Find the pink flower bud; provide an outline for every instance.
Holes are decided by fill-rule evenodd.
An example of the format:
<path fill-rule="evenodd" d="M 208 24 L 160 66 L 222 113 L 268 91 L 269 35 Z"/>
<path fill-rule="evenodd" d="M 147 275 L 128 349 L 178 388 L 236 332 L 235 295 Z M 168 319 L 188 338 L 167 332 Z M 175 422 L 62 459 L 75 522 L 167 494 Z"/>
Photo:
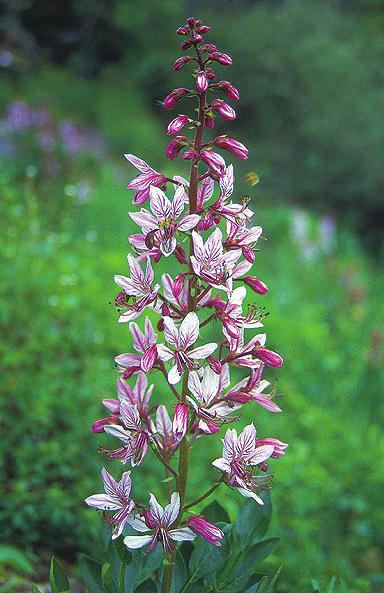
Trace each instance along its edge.
<path fill-rule="evenodd" d="M 173 119 L 169 124 L 167 130 L 167 135 L 172 136 L 177 134 L 187 125 L 189 121 L 189 117 L 186 115 L 179 115 Z"/>
<path fill-rule="evenodd" d="M 170 316 L 171 312 L 170 307 L 165 303 L 163 303 L 161 309 L 162 315 L 165 316 Z"/>
<path fill-rule="evenodd" d="M 197 157 L 198 156 L 196 152 L 193 150 L 186 150 L 184 153 L 182 158 L 185 160 L 191 160 Z"/>
<path fill-rule="evenodd" d="M 184 264 L 188 263 L 188 261 L 186 257 L 185 250 L 179 245 L 177 245 L 175 249 L 174 254 L 176 258 L 179 263 Z"/>
<path fill-rule="evenodd" d="M 224 53 L 215 51 L 214 51 L 208 55 L 208 59 L 216 61 L 223 65 L 232 65 L 232 58 L 228 55 Z"/>
<path fill-rule="evenodd" d="M 151 528 L 151 530 L 156 528 L 157 524 L 150 511 L 146 511 L 144 514 L 144 519 L 145 523 L 150 530 Z"/>
<path fill-rule="evenodd" d="M 189 518 L 188 521 L 188 526 L 196 533 L 203 537 L 207 541 L 212 544 L 216 546 L 220 546 L 224 537 L 224 532 L 220 528 L 209 522 L 201 516 L 196 515 Z"/>
<path fill-rule="evenodd" d="M 243 391 L 235 391 L 228 393 L 227 398 L 228 401 L 234 403 L 244 404 L 249 402 L 252 398 L 249 394 Z"/>
<path fill-rule="evenodd" d="M 266 348 L 262 347 L 256 347 L 253 353 L 260 360 L 269 366 L 273 368 L 278 368 L 282 366 L 283 362 L 283 358 L 277 353 Z"/>
<path fill-rule="evenodd" d="M 179 35 L 184 35 L 182 36 L 189 34 L 189 27 L 185 26 L 177 29 L 176 32 Z"/>
<path fill-rule="evenodd" d="M 186 403 L 178 403 L 175 410 L 172 423 L 172 431 L 175 437 L 180 442 L 184 437 L 187 431 L 188 425 L 188 407 Z"/>
<path fill-rule="evenodd" d="M 207 357 L 207 363 L 208 361 L 210 367 L 216 374 L 220 375 L 222 370 L 222 363 L 218 360 L 212 355 L 211 355 Z"/>
<path fill-rule="evenodd" d="M 189 17 L 187 20 L 188 25 L 191 27 L 191 28 L 195 26 L 196 21 L 194 17 Z"/>
<path fill-rule="evenodd" d="M 157 326 L 158 331 L 164 331 L 164 321 L 161 317 L 158 322 L 156 328 Z"/>
<path fill-rule="evenodd" d="M 183 274 L 179 274 L 175 279 L 173 283 L 172 290 L 173 295 L 177 298 L 179 297 L 183 289 L 184 285 L 185 275 Z"/>
<path fill-rule="evenodd" d="M 213 142 L 218 147 L 226 150 L 231 153 L 235 156 L 239 158 L 244 160 L 248 159 L 248 155 L 249 151 L 243 144 L 233 139 L 226 136 L 227 135 L 223 135 L 215 138 Z"/>
<path fill-rule="evenodd" d="M 203 51 L 212 52 L 216 52 L 217 50 L 217 48 L 215 44 L 209 43 L 202 46 Z"/>
<path fill-rule="evenodd" d="M 211 68 L 206 68 L 205 72 L 210 80 L 214 80 L 216 77 L 215 71 Z"/>
<path fill-rule="evenodd" d="M 192 41 L 194 45 L 196 45 L 203 42 L 203 37 L 201 35 L 197 34 L 193 36 Z"/>
<path fill-rule="evenodd" d="M 202 24 L 202 22 L 199 18 L 197 21 L 196 19 L 195 26 L 196 27 L 200 27 Z"/>
<path fill-rule="evenodd" d="M 267 445 L 271 445 L 275 448 L 271 456 L 273 458 L 278 458 L 282 457 L 285 453 L 285 450 L 288 446 L 289 445 L 275 438 L 266 438 L 264 439 L 256 440 L 256 445 L 259 446 Z"/>
<path fill-rule="evenodd" d="M 196 88 L 198 92 L 202 93 L 206 92 L 206 91 L 208 87 L 208 78 L 205 72 L 204 71 L 200 71 L 197 75 L 196 82 Z"/>
<path fill-rule="evenodd" d="M 211 31 L 211 27 L 202 25 L 204 26 L 198 26 L 197 31 L 197 33 L 202 34 L 206 34 L 210 32 Z"/>
<path fill-rule="evenodd" d="M 182 56 L 176 60 L 173 65 L 173 71 L 175 71 L 175 72 L 180 70 L 187 64 L 193 60 L 194 59 L 190 56 Z"/>
<path fill-rule="evenodd" d="M 187 138 L 184 136 L 176 136 L 175 138 L 168 143 L 165 153 L 168 159 L 172 160 L 176 159 L 180 152 L 183 147 L 187 146 Z"/>
<path fill-rule="evenodd" d="M 218 87 L 223 90 L 228 97 L 229 98 L 234 101 L 238 101 L 240 99 L 240 95 L 238 89 L 231 83 L 227 81 L 221 81 L 218 83 Z"/>
<path fill-rule="evenodd" d="M 110 416 L 110 417 L 99 420 L 93 423 L 91 428 L 94 433 L 101 433 L 104 431 L 104 427 L 107 425 L 116 424 L 120 424 L 121 426 L 121 422 L 120 419 L 116 416 Z"/>
<path fill-rule="evenodd" d="M 215 118 L 214 114 L 210 111 L 207 111 L 205 114 L 205 119 L 204 123 L 207 128 L 210 129 L 214 128 L 215 124 Z"/>
<path fill-rule="evenodd" d="M 189 90 L 185 88 L 177 88 L 172 91 L 169 95 L 167 95 L 163 102 L 163 107 L 167 110 L 172 110 L 177 104 L 181 98 L 183 96 L 189 93 Z"/>
<path fill-rule="evenodd" d="M 219 154 L 214 152 L 210 150 L 203 150 L 200 154 L 200 159 L 208 165 L 213 173 L 219 177 L 225 176 L 226 166 L 225 161 Z"/>
<path fill-rule="evenodd" d="M 268 287 L 260 280 L 255 277 L 251 276 L 247 276 L 240 279 L 257 293 L 260 294 L 264 294 L 268 292 Z"/>
<path fill-rule="evenodd" d="M 133 366 L 124 370 L 123 374 L 123 378 L 125 379 L 129 379 L 134 373 L 140 370 L 140 367 L 138 366 Z"/>
<path fill-rule="evenodd" d="M 157 349 L 155 344 L 153 344 L 146 350 L 141 359 L 141 368 L 144 373 L 149 372 L 153 367 L 156 361 L 157 355 Z"/>
<path fill-rule="evenodd" d="M 254 252 L 252 248 L 248 246 L 242 246 L 242 253 L 246 260 L 252 263 L 255 261 L 255 256 Z"/>
<path fill-rule="evenodd" d="M 190 40 L 181 43 L 180 45 L 180 49 L 182 50 L 186 50 L 190 48 L 193 44 L 191 39 L 188 39 Z"/>
<path fill-rule="evenodd" d="M 224 119 L 232 121 L 232 120 L 236 119 L 236 113 L 233 108 L 220 99 L 216 99 L 212 102 L 211 107 L 217 111 Z"/>
<path fill-rule="evenodd" d="M 219 311 L 225 309 L 226 305 L 226 303 L 225 301 L 221 299 L 219 295 L 215 295 L 214 297 L 210 299 L 207 303 L 208 306 L 214 308 Z"/>

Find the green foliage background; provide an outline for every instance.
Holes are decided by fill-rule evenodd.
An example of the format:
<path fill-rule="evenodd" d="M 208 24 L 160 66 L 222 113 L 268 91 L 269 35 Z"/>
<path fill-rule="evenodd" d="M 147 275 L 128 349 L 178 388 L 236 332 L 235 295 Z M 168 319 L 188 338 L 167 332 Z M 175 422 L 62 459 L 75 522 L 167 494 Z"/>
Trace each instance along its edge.
<path fill-rule="evenodd" d="M 242 93 L 238 121 L 226 130 L 252 147 L 252 159 L 238 167 L 238 196 L 251 192 L 256 218 L 267 236 L 256 262 L 257 275 L 267 282 L 271 292 L 258 300 L 271 311 L 266 326 L 270 342 L 287 360 L 277 378 L 285 415 L 272 415 L 255 406 L 246 411 L 242 424 L 254 420 L 262 436 L 276 436 L 291 444 L 285 457 L 274 465 L 274 517 L 270 534 L 283 538 L 266 565 L 272 572 L 284 563 L 277 591 L 308 591 L 311 578 L 326 580 L 336 573 L 361 591 L 380 590 L 384 583 L 383 438 L 383 333 L 382 293 L 384 286 L 380 249 L 382 201 L 383 123 L 382 36 L 383 8 L 380 2 L 219 2 L 126 2 L 114 1 L 112 10 L 100 3 L 98 47 L 92 53 L 84 42 L 65 52 L 46 42 L 43 25 L 31 27 L 31 14 L 12 5 L 7 17 L 12 31 L 35 32 L 36 62 L 26 58 L 21 32 L 12 48 L 16 60 L 4 74 L 0 92 L 2 114 L 15 99 L 47 108 L 56 122 L 69 117 L 84 128 L 95 128 L 102 134 L 107 148 L 101 160 L 85 154 L 70 162 L 61 152 L 57 158 L 62 165 L 55 177 L 46 176 L 35 138 L 18 138 L 16 153 L 1 152 L 0 281 L 2 420 L 0 521 L 3 541 L 41 557 L 49 549 L 65 560 L 98 549 L 100 520 L 96 513 L 83 507 L 83 498 L 99 489 L 99 471 L 103 460 L 96 449 L 108 441 L 91 434 L 89 426 L 101 413 L 100 398 L 114 396 L 113 357 L 131 345 L 126 327 L 116 324 L 116 313 L 109 304 L 115 296 L 113 273 L 126 273 L 127 235 L 133 230 L 127 215 L 131 198 L 125 187 L 133 172 L 119 154 L 130 151 L 173 174 L 174 168 L 164 160 L 166 117 L 155 103 L 172 87 L 182 85 L 184 78 L 169 71 L 179 43 L 172 31 L 191 11 L 208 18 L 213 28 L 212 39 L 235 56 L 235 65 L 230 75 Z M 299 242 L 292 237 L 292 202 L 310 208 L 311 240 L 317 241 L 319 215 L 331 211 L 337 218 L 336 249 L 307 261 Z M 216 476 L 209 463 L 220 450 L 220 438 L 213 437 L 209 458 L 199 441 L 192 452 L 198 470 L 191 475 L 190 495 Z M 135 482 L 135 495 L 144 496 L 160 477 L 148 456 Z M 234 519 L 240 497 L 222 488 L 219 500 Z M 71 9 L 76 23 L 89 22 L 92 6 L 83 1 Z M 82 202 L 73 197 L 73 187 L 83 179 L 92 187 L 89 198 Z M 263 180 L 255 189 L 245 185 L 244 172 L 255 169 Z M 44 15 L 44 4 L 35 3 L 34 15 Z M 160 379 L 154 397 L 164 398 Z"/>

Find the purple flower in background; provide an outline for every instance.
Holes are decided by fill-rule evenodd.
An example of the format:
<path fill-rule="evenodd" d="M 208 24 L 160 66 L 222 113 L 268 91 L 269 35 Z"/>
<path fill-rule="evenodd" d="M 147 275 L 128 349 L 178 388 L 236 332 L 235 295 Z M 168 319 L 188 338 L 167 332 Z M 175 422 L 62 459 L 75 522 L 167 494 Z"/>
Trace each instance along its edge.
<path fill-rule="evenodd" d="M 130 471 L 124 472 L 119 483 L 114 479 L 104 467 L 101 472 L 105 493 L 93 495 L 85 499 L 86 504 L 91 507 L 106 511 L 117 511 L 111 518 L 111 522 L 113 526 L 113 530 L 112 539 L 117 538 L 122 532 L 126 523 L 134 509 L 134 502 L 129 498 L 130 494 L 132 481 L 130 475 Z"/>
<path fill-rule="evenodd" d="M 149 507 L 149 511 L 142 515 L 130 521 L 130 524 L 136 531 L 144 533 L 149 531 L 151 534 L 136 536 L 126 536 L 123 543 L 130 549 L 135 549 L 140 548 L 148 544 L 148 551 L 153 552 L 156 548 L 159 541 L 162 545 L 167 553 L 175 549 L 174 542 L 187 541 L 193 540 L 196 536 L 191 529 L 187 527 L 183 527 L 171 529 L 171 525 L 175 522 L 178 517 L 180 510 L 180 498 L 178 493 L 174 492 L 171 496 L 170 502 L 164 509 L 158 502 L 155 496 L 150 493 Z"/>
<path fill-rule="evenodd" d="M 11 132 L 20 132 L 30 127 L 32 120 L 32 116 L 31 111 L 27 104 L 23 101 L 17 100 L 10 104 L 7 114 L 6 119 L 6 124 L 8 128 Z"/>
<path fill-rule="evenodd" d="M 60 136 L 63 143 L 64 150 L 71 154 L 75 154 L 84 150 L 86 146 L 84 139 L 80 131 L 74 123 L 70 120 L 64 120 L 59 126 L 58 130 Z"/>

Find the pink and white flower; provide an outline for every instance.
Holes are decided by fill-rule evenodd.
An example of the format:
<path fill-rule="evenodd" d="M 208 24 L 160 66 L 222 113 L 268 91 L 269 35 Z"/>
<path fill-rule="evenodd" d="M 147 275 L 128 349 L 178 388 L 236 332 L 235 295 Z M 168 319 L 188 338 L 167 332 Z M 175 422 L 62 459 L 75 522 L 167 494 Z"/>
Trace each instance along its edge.
<path fill-rule="evenodd" d="M 201 235 L 194 231 L 192 232 L 193 244 L 193 254 L 190 258 L 193 270 L 201 279 L 205 281 L 213 287 L 229 292 L 232 286 L 232 280 L 244 274 L 244 270 L 249 270 L 248 262 L 243 262 L 236 264 L 237 260 L 241 257 L 241 249 L 224 252 L 222 240 L 222 232 L 217 227 L 204 244 Z"/>
<path fill-rule="evenodd" d="M 114 358 L 117 366 L 125 368 L 125 379 L 132 375 L 132 374 L 141 370 L 146 373 L 150 371 L 153 367 L 157 357 L 156 343 L 157 337 L 150 321 L 146 316 L 145 323 L 145 328 L 143 333 L 137 324 L 132 322 L 128 325 L 133 339 L 133 345 L 138 354 L 130 353 L 121 354 Z"/>
<path fill-rule="evenodd" d="M 173 347 L 170 348 L 164 344 L 158 344 L 158 354 L 160 359 L 164 361 L 174 361 L 174 365 L 170 370 L 168 374 L 168 380 L 170 384 L 175 384 L 179 382 L 185 369 L 192 370 L 197 368 L 195 360 L 205 359 L 214 352 L 217 347 L 217 343 L 210 343 L 196 348 L 192 348 L 199 335 L 199 323 L 198 316 L 193 312 L 189 312 L 182 322 L 178 330 L 173 319 L 167 316 L 164 317 L 164 326 L 165 340 Z"/>
<path fill-rule="evenodd" d="M 149 258 L 147 256 L 145 273 L 141 268 L 136 258 L 129 254 L 128 257 L 128 263 L 130 270 L 131 278 L 119 275 L 114 278 L 117 285 L 123 289 L 116 300 L 117 304 L 127 309 L 119 318 L 119 322 L 127 322 L 132 321 L 138 317 L 146 307 L 151 305 L 156 300 L 159 287 L 158 283 L 153 287 L 154 274 Z"/>
<path fill-rule="evenodd" d="M 121 459 L 124 465 L 128 460 L 133 467 L 140 465 L 148 449 L 148 443 L 151 437 L 147 429 L 143 428 L 137 405 L 133 405 L 126 400 L 120 400 L 120 417 L 123 425 L 114 424 L 108 425 L 104 427 L 104 431 L 108 434 L 122 441 L 124 446 L 115 450 L 101 450 L 106 454 L 109 459 Z"/>
<path fill-rule="evenodd" d="M 117 482 L 104 467 L 101 472 L 105 493 L 92 495 L 85 499 L 86 504 L 91 507 L 104 511 L 114 511 L 115 513 L 111 518 L 111 522 L 113 526 L 113 530 L 112 539 L 117 538 L 123 531 L 125 525 L 131 516 L 133 518 L 134 503 L 130 498 L 130 494 L 132 482 L 129 471 L 123 473 L 120 481 Z"/>
<path fill-rule="evenodd" d="M 179 515 L 180 509 L 180 498 L 178 493 L 174 492 L 171 496 L 170 503 L 164 508 L 160 505 L 154 495 L 150 492 L 149 509 L 144 515 L 141 515 L 130 521 L 130 525 L 137 531 L 142 533 L 151 532 L 147 535 L 129 536 L 124 537 L 124 544 L 130 549 L 136 549 L 148 545 L 148 551 L 153 552 L 156 548 L 159 541 L 162 545 L 167 553 L 175 549 L 175 542 L 194 540 L 196 536 L 190 528 L 186 527 L 182 527 L 171 529 L 172 524 L 175 522 Z"/>
<path fill-rule="evenodd" d="M 188 312 L 188 284 L 184 275 L 181 279 L 179 275 L 175 280 L 168 274 L 163 274 L 162 279 L 163 294 L 167 301 L 175 305 L 185 316 Z M 198 300 L 198 308 L 206 305 L 210 299 L 211 295 L 211 291 L 208 291 L 202 298 Z"/>
<path fill-rule="evenodd" d="M 131 218 L 140 226 L 145 237 L 146 244 L 150 241 L 151 246 L 157 246 L 163 255 L 167 257 L 174 252 L 177 243 L 175 235 L 176 231 L 187 232 L 196 226 L 200 219 L 199 215 L 195 214 L 188 214 L 182 217 L 180 221 L 177 220 L 181 215 L 184 209 L 187 198 L 184 187 L 180 185 L 175 190 L 174 197 L 172 203 L 167 197 L 162 190 L 153 186 L 150 191 L 150 204 L 151 212 L 143 208 L 138 213 L 130 213 Z"/>
<path fill-rule="evenodd" d="M 238 490 L 243 496 L 252 498 L 260 504 L 264 504 L 263 501 L 256 492 L 267 487 L 266 482 L 269 476 L 263 475 L 254 475 L 254 467 L 264 463 L 267 459 L 271 457 L 274 451 L 274 445 L 267 445 L 257 446 L 256 430 L 253 424 L 247 425 L 238 437 L 236 429 L 229 429 L 224 438 L 223 456 L 213 461 L 212 465 L 227 475 L 227 483 Z"/>
<path fill-rule="evenodd" d="M 237 339 L 240 337 L 244 328 L 259 328 L 263 326 L 259 319 L 258 310 L 255 310 L 255 308 L 249 307 L 248 312 L 245 316 L 242 309 L 243 302 L 246 296 L 246 288 L 242 286 L 236 288 L 229 294 L 227 303 L 216 299 L 217 318 L 218 316 L 223 324 L 223 332 L 228 338 Z"/>
<path fill-rule="evenodd" d="M 139 205 L 143 204 L 149 196 L 149 192 L 151 185 L 158 187 L 166 187 L 167 178 L 162 174 L 156 171 L 146 163 L 146 162 L 132 154 L 124 154 L 125 158 L 142 173 L 132 180 L 128 185 L 128 189 L 134 190 L 136 193 L 132 203 Z"/>
<path fill-rule="evenodd" d="M 173 432 L 173 428 L 172 423 L 165 405 L 162 404 L 157 407 L 155 421 L 151 420 L 151 430 L 153 434 L 153 439 L 166 458 L 179 446 L 179 442 Z"/>
<path fill-rule="evenodd" d="M 203 517 L 198 515 L 194 515 L 188 519 L 188 525 L 194 532 L 198 534 L 210 543 L 216 546 L 221 546 L 224 536 L 224 532 L 220 528 L 213 524 L 209 522 Z"/>
<path fill-rule="evenodd" d="M 230 220 L 227 223 L 227 238 L 225 242 L 225 247 L 228 249 L 242 249 L 243 256 L 252 264 L 255 260 L 254 249 L 256 244 L 262 233 L 262 228 L 259 226 L 248 228 L 242 225 L 237 224 Z"/>
<path fill-rule="evenodd" d="M 188 400 L 191 404 L 199 418 L 198 428 L 208 434 L 212 433 L 211 426 L 220 426 L 226 422 L 225 417 L 241 406 L 229 405 L 224 399 L 220 397 L 222 390 L 229 386 L 229 376 L 228 365 L 225 365 L 220 375 L 214 372 L 210 367 L 206 367 L 202 374 L 195 371 L 190 372 L 188 380 L 188 388 L 193 397 L 187 396 Z"/>

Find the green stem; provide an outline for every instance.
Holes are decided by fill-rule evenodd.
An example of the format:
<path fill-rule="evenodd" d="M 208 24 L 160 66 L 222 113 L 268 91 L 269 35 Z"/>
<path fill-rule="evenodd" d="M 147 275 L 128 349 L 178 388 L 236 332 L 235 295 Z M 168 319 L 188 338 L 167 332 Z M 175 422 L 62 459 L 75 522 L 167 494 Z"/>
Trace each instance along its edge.
<path fill-rule="evenodd" d="M 120 593 L 125 593 L 125 579 L 126 565 L 124 561 L 122 561 L 122 563 L 120 575 Z"/>
<path fill-rule="evenodd" d="M 209 489 L 202 495 L 190 503 L 184 506 L 184 511 L 196 505 L 204 500 L 210 496 L 217 488 L 223 481 L 222 477 L 219 481 L 218 481 Z"/>

